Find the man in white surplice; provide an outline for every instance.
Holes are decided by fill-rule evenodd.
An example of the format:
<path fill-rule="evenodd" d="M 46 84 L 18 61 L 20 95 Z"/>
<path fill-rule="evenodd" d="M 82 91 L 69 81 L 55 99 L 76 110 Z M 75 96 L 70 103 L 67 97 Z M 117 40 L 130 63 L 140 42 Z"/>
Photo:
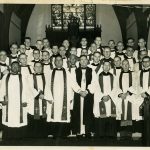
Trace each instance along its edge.
<path fill-rule="evenodd" d="M 48 109 L 47 110 L 47 121 L 51 123 L 48 125 L 50 125 L 52 129 L 51 135 L 52 133 L 53 137 L 62 137 L 66 136 L 70 134 L 70 127 L 69 129 L 70 123 L 70 106 L 71 108 L 70 102 L 73 100 L 72 89 L 76 92 L 79 93 L 84 96 L 85 92 L 81 91 L 80 87 L 78 85 L 75 81 L 76 80 L 72 79 L 70 73 L 62 67 L 63 65 L 63 60 L 61 56 L 57 56 L 55 59 L 55 61 L 56 69 L 55 67 L 50 75 L 50 83 L 53 99 L 53 104 L 50 104 Z"/>
<path fill-rule="evenodd" d="M 0 89 L 0 102 L 1 102 L 3 106 L 2 119 L 2 123 L 4 126 L 3 130 L 3 134 L 2 138 L 4 139 L 8 139 L 21 138 L 25 137 L 27 122 L 27 101 L 30 97 L 29 92 L 28 82 L 23 82 L 22 76 L 20 73 L 20 67 L 18 62 L 13 62 L 11 65 L 11 73 L 8 74 L 3 77 L 2 82 Z"/>

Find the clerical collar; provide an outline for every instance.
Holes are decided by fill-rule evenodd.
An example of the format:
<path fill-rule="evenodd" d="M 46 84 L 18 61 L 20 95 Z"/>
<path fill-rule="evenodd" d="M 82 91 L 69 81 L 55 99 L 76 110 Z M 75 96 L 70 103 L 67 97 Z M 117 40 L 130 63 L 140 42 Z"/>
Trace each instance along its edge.
<path fill-rule="evenodd" d="M 26 46 L 26 50 L 30 50 L 30 47 L 27 48 Z"/>
<path fill-rule="evenodd" d="M 86 46 L 81 46 L 82 49 L 86 49 L 88 47 Z"/>
<path fill-rule="evenodd" d="M 60 54 L 53 54 L 52 57 L 56 57 Z"/>
<path fill-rule="evenodd" d="M 62 68 L 55 68 L 55 70 L 62 71 L 64 69 Z"/>
<path fill-rule="evenodd" d="M 107 58 L 104 58 L 105 61 L 111 61 L 111 57 Z"/>
<path fill-rule="evenodd" d="M 100 64 L 98 63 L 94 63 L 94 62 L 90 65 L 97 66 Z"/>
<path fill-rule="evenodd" d="M 115 52 L 116 50 L 115 49 L 111 49 L 111 52 Z"/>
<path fill-rule="evenodd" d="M 28 65 L 22 66 L 21 64 L 21 67 L 28 67 Z"/>
<path fill-rule="evenodd" d="M 150 68 L 145 69 L 147 68 L 144 69 L 143 67 L 142 71 L 145 72 L 149 72 L 150 70 Z"/>
<path fill-rule="evenodd" d="M 0 62 L 0 65 L 3 66 L 7 66 L 5 62 Z"/>
<path fill-rule="evenodd" d="M 16 57 L 17 59 L 17 55 L 10 55 L 10 57 L 15 59 Z"/>
<path fill-rule="evenodd" d="M 83 70 L 87 69 L 87 67 L 81 67 L 82 71 Z"/>
<path fill-rule="evenodd" d="M 123 67 L 115 67 L 115 69 L 121 69 Z"/>
<path fill-rule="evenodd" d="M 76 68 L 76 65 L 72 65 L 71 68 Z"/>
<path fill-rule="evenodd" d="M 66 55 L 65 57 L 62 57 L 62 59 L 67 59 Z"/>
<path fill-rule="evenodd" d="M 36 73 L 34 74 L 38 76 L 39 75 L 43 75 L 43 73 Z"/>
<path fill-rule="evenodd" d="M 124 55 L 124 53 L 122 52 L 118 52 L 117 50 L 117 55 Z"/>
<path fill-rule="evenodd" d="M 123 70 L 122 69 L 122 73 L 130 73 L 130 70 L 129 70 L 126 72 Z"/>
<path fill-rule="evenodd" d="M 129 56 L 131 57 L 126 56 L 128 60 L 129 59 L 133 59 L 133 57 Z"/>
<path fill-rule="evenodd" d="M 111 75 L 110 74 L 110 72 L 104 72 L 103 70 L 102 74 L 105 76 Z"/>
<path fill-rule="evenodd" d="M 146 48 L 141 48 L 140 51 L 146 50 Z"/>
<path fill-rule="evenodd" d="M 43 65 L 50 65 L 50 62 L 49 62 L 44 63 L 43 61 Z"/>
<path fill-rule="evenodd" d="M 17 73 L 11 72 L 11 75 L 19 75 L 21 73 Z"/>
<path fill-rule="evenodd" d="M 40 60 L 32 60 L 32 62 L 40 62 Z"/>

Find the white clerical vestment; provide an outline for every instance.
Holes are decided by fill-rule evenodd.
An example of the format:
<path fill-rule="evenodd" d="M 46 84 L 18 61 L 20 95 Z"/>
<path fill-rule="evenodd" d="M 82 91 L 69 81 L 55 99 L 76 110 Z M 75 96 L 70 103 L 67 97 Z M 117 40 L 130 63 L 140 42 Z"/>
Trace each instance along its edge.
<path fill-rule="evenodd" d="M 30 93 L 32 96 L 33 97 L 29 100 L 28 111 L 29 114 L 34 115 L 34 99 L 42 90 L 44 97 L 44 98 L 47 102 L 47 108 L 49 104 L 48 101 L 53 101 L 53 98 L 51 93 L 50 86 L 48 81 L 48 77 L 47 79 L 45 75 L 44 78 L 45 76 L 45 87 L 43 92 L 43 90 L 44 82 L 42 78 L 42 77 L 41 73 L 40 75 L 33 74 L 33 75 L 32 74 L 29 78 L 28 76 L 28 80 L 30 87 L 31 90 Z M 43 100 L 39 99 L 39 115 L 41 116 L 43 115 L 42 110 L 42 101 Z M 35 89 L 34 85 L 35 83 L 33 82 L 37 82 L 37 89 Z M 34 81 L 33 77 L 35 75 L 36 81 Z"/>
<path fill-rule="evenodd" d="M 135 76 L 136 78 L 135 73 L 132 72 L 132 86 L 129 85 L 129 73 L 123 73 L 121 83 L 122 81 L 121 85 L 122 83 L 122 88 L 121 90 L 119 85 L 118 84 L 119 89 L 118 87 L 118 93 L 124 93 L 128 92 L 132 93 L 132 95 L 128 95 L 126 99 L 132 103 L 132 120 L 136 120 L 137 114 L 138 113 L 136 107 L 136 94 L 137 94 L 135 82 L 136 81 Z M 120 98 L 121 99 L 120 97 L 118 100 L 118 105 L 119 103 L 120 102 L 121 102 Z M 122 109 L 121 105 L 120 107 L 120 111 Z M 119 83 L 118 81 L 117 83 Z"/>
<path fill-rule="evenodd" d="M 7 65 L 10 66 L 12 62 L 17 61 L 18 61 L 18 55 L 17 54 L 15 55 L 10 55 L 10 57 L 7 57 L 6 62 Z"/>
<path fill-rule="evenodd" d="M 21 116 L 20 109 L 21 111 L 20 103 L 21 105 L 20 99 L 21 101 L 20 92 L 20 88 L 19 75 L 14 75 L 10 74 L 10 77 L 8 81 L 8 105 L 3 105 L 2 120 L 2 124 L 3 124 L 9 127 L 19 127 L 27 125 L 27 107 L 22 107 L 22 117 L 23 121 L 21 123 L 20 120 L 20 114 Z M 27 102 L 30 98 L 29 89 L 30 91 L 29 85 L 28 87 L 28 82 L 23 82 L 22 80 L 22 103 Z M 6 79 L 7 75 L 6 74 L 2 80 L 2 83 L 0 89 L 0 102 L 5 101 L 4 98 L 6 95 Z M 8 115 L 8 121 L 6 118 Z M 8 107 L 8 112 L 7 110 Z"/>
<path fill-rule="evenodd" d="M 28 65 L 34 58 L 33 57 L 33 49 L 30 47 L 28 50 L 27 48 L 25 53 L 28 57 L 27 58 Z"/>
<path fill-rule="evenodd" d="M 75 74 L 76 67 L 72 67 L 74 68 L 70 68 L 70 71 L 68 70 L 70 72 L 71 78 L 74 78 L 72 79 L 76 80 L 76 72 Z M 73 110 L 74 100 L 74 98 L 71 102 L 71 110 Z M 74 97 L 74 92 L 72 88 L 72 97 Z"/>
<path fill-rule="evenodd" d="M 143 93 L 146 93 L 150 95 L 150 88 L 149 84 L 150 86 L 149 80 L 150 82 L 149 76 L 150 78 L 149 73 L 149 71 L 143 71 L 143 75 L 144 76 L 140 77 L 142 72 L 142 70 L 138 72 L 137 75 L 137 82 L 136 86 L 137 90 L 136 101 L 137 108 L 136 106 L 137 110 L 138 114 L 137 112 L 137 118 L 135 119 L 140 120 L 142 120 L 142 116 L 139 115 L 139 108 L 142 103 L 143 103 L 144 99 L 144 98 L 141 97 L 142 92 Z M 141 84 L 140 82 L 142 82 L 142 86 Z"/>
<path fill-rule="evenodd" d="M 64 80 L 63 71 L 62 69 L 60 70 L 56 70 L 55 72 L 53 84 L 53 90 L 52 94 L 54 102 L 54 118 L 51 117 L 52 109 L 52 107 L 49 107 L 49 109 L 47 109 L 47 115 L 48 113 L 47 121 L 50 122 L 62 122 L 69 123 L 70 121 L 70 111 L 71 107 L 70 102 L 73 100 L 72 89 L 76 92 L 80 92 L 80 88 L 73 78 L 71 76 L 69 72 L 65 70 L 66 72 L 66 77 L 67 85 L 64 85 Z M 66 120 L 62 120 L 63 101 L 64 99 L 64 86 L 66 86 L 67 94 L 67 118 Z M 50 86 L 52 86 L 51 84 L 52 82 L 52 78 L 51 78 L 53 71 L 50 75 Z M 55 70 L 54 68 L 53 72 Z"/>
<path fill-rule="evenodd" d="M 49 75 L 51 72 L 51 67 L 50 63 L 47 63 L 43 64 L 43 72 L 45 75 Z"/>

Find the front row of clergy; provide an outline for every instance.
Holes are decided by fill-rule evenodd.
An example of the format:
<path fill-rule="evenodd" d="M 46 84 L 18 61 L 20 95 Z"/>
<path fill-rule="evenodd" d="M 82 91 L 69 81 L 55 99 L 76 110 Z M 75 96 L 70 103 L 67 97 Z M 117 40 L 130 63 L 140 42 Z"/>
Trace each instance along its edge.
<path fill-rule="evenodd" d="M 110 71 L 111 65 L 108 61 L 103 63 L 103 71 L 97 76 L 96 71 L 88 67 L 88 61 L 87 56 L 83 55 L 80 58 L 80 67 L 76 68 L 73 76 L 67 70 L 63 68 L 63 60 L 61 56 L 57 56 L 55 59 L 55 64 L 56 68 L 53 69 L 50 74 L 42 74 L 42 66 L 41 62 L 34 62 L 34 73 L 29 76 L 22 73 L 21 68 L 18 62 L 13 62 L 11 65 L 11 72 L 2 78 L 0 89 L 0 101 L 2 105 L 2 109 L 3 139 L 11 139 L 27 137 L 30 138 L 45 138 L 49 135 L 53 135 L 53 137 L 65 137 L 71 134 L 75 134 L 79 137 L 84 135 L 90 138 L 93 132 L 98 137 L 116 137 L 118 130 L 118 121 L 119 123 L 119 127 L 123 132 L 126 128 L 129 133 L 120 132 L 123 136 L 132 132 L 133 131 L 127 129 L 133 126 L 133 119 L 136 123 L 143 118 L 139 115 L 139 108 L 145 97 L 149 96 L 150 92 L 149 85 L 150 70 L 146 68 L 149 67 L 150 57 L 143 57 L 143 67 L 145 67 L 138 75 L 129 70 L 129 64 L 128 60 L 122 60 L 122 70 L 119 76 L 114 76 Z"/>

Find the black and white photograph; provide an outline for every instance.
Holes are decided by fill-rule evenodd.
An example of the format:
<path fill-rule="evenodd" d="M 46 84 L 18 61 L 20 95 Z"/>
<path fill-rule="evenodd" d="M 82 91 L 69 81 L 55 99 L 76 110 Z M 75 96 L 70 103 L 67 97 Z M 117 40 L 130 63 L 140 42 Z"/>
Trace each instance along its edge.
<path fill-rule="evenodd" d="M 89 3 L 83 0 L 79 3 L 72 2 L 64 3 L 57 1 L 58 2 L 36 3 L 1 3 L 0 6 L 0 146 L 51 146 L 71 146 L 80 148 L 85 146 L 94 147 L 150 147 L 150 4 L 113 3 L 107 4 L 94 3 L 94 0 Z"/>

